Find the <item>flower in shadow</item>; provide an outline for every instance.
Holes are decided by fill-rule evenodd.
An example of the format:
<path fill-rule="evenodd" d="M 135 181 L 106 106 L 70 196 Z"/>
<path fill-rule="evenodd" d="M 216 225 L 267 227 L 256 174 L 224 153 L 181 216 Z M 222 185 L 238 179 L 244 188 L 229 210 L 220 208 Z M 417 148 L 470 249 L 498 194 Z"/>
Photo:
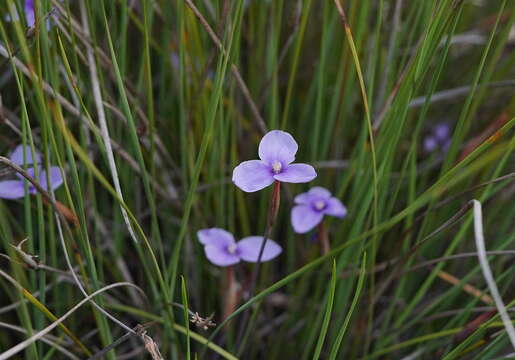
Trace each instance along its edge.
<path fill-rule="evenodd" d="M 295 233 L 305 233 L 309 231 L 319 224 L 325 215 L 329 215 L 335 217 L 342 218 L 346 216 L 347 210 L 340 200 L 332 196 L 328 190 L 322 187 L 313 187 L 308 192 L 297 195 L 294 200 L 296 205 L 293 208 L 291 214 L 291 220 Z"/>
<path fill-rule="evenodd" d="M 34 28 L 35 24 L 36 17 L 35 12 L 35 7 L 34 0 L 25 0 L 23 8 L 23 11 L 28 28 Z M 14 15 L 12 18 L 9 14 L 5 17 L 6 21 L 10 21 L 14 19 L 16 22 L 20 17 L 16 8 L 14 10 Z M 46 20 L 46 27 L 48 31 L 52 25 L 51 17 L 55 17 L 55 14 L 51 14 L 50 16 L 45 16 Z M 55 12 L 56 8 L 52 8 L 51 12 Z"/>
<path fill-rule="evenodd" d="M 205 254 L 209 261 L 214 264 L 220 266 L 230 266 L 239 263 L 240 261 L 253 262 L 257 262 L 263 239 L 261 236 L 252 236 L 244 238 L 236 243 L 233 236 L 230 232 L 220 228 L 201 229 L 197 233 L 198 240 L 204 247 Z M 263 262 L 271 260 L 278 256 L 282 251 L 282 247 L 275 242 L 268 239 L 264 248 L 261 260 Z"/>
<path fill-rule="evenodd" d="M 41 165 L 41 157 L 39 153 L 32 154 L 32 152 L 29 146 L 24 147 L 20 144 L 12 153 L 10 156 L 10 160 L 14 163 L 22 167 L 27 166 L 27 172 L 31 177 L 35 178 L 35 167 L 38 167 L 39 183 L 42 188 L 48 191 L 57 189 L 63 182 L 60 167 L 50 166 L 48 176 L 50 183 L 47 182 L 47 173 Z M 28 182 L 23 176 L 17 173 L 17 179 L 7 180 L 0 181 L 0 198 L 7 199 L 16 199 L 24 197 L 25 193 L 25 182 Z M 28 183 L 28 191 L 31 195 L 37 193 L 37 189 L 30 183 Z"/>
<path fill-rule="evenodd" d="M 426 153 L 431 153 L 437 150 L 442 152 L 446 152 L 449 148 L 451 143 L 450 133 L 451 131 L 449 125 L 446 123 L 439 123 L 433 127 L 429 135 L 425 137 L 423 146 Z"/>

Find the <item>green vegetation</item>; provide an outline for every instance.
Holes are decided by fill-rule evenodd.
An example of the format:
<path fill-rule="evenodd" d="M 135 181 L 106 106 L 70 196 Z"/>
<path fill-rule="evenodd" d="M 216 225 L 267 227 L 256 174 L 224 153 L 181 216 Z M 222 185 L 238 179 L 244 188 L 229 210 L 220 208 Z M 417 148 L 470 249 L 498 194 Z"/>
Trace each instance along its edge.
<path fill-rule="evenodd" d="M 31 175 L 40 180 L 55 165 L 64 171 L 64 184 L 51 194 L 40 188 L 18 199 L 0 199 L 0 358 L 49 359 L 124 358 L 163 359 L 500 359 L 514 352 L 484 278 L 476 254 L 471 199 L 481 201 L 487 257 L 500 293 L 514 320 L 515 190 L 515 34 L 515 2 L 506 0 L 234 0 L 90 0 L 34 0 L 36 20 L 33 28 L 25 16 L 25 0 L 0 1 L 0 157 L 0 183 L 24 172 L 7 161 L 16 146 L 23 143 L 42 154 L 41 166 Z M 232 171 L 241 161 L 255 159 L 262 135 L 276 128 L 291 133 L 299 145 L 296 161 L 313 165 L 319 176 L 309 184 L 282 184 L 278 215 L 270 235 L 284 250 L 276 259 L 262 264 L 254 291 L 251 278 L 256 264 L 240 262 L 230 273 L 208 261 L 195 233 L 211 226 L 227 229 L 238 239 L 266 232 L 272 186 L 255 193 L 244 193 L 231 182 Z M 294 196 L 314 186 L 323 186 L 346 205 L 347 215 L 342 219 L 327 217 L 324 224 L 331 250 L 324 254 L 317 240 L 321 233 L 294 234 L 290 219 Z M 237 303 L 224 321 L 223 314 L 231 295 Z M 228 283 L 237 281 L 234 294 Z M 439 127 L 450 133 L 438 135 Z"/>

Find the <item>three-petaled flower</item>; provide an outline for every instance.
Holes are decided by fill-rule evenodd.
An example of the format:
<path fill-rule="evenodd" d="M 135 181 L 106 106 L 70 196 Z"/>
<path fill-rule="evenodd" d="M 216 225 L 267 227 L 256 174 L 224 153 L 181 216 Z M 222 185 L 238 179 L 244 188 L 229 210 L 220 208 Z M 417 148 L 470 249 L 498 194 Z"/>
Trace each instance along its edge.
<path fill-rule="evenodd" d="M 259 236 L 252 236 L 244 238 L 236 243 L 233 236 L 230 232 L 220 228 L 201 229 L 196 233 L 200 243 L 204 245 L 204 249 L 206 256 L 211 263 L 220 266 L 229 266 L 239 263 L 241 260 L 249 262 L 257 262 L 263 241 L 263 237 Z M 268 261 L 278 256 L 282 251 L 282 247 L 275 242 L 268 239 L 262 253 L 261 262 Z"/>
<path fill-rule="evenodd" d="M 33 165 L 26 170 L 29 175 L 34 178 L 35 176 L 34 166 L 38 166 L 39 183 L 43 189 L 50 191 L 55 189 L 62 185 L 63 181 L 62 175 L 59 167 L 52 166 L 50 167 L 48 176 L 51 184 L 47 184 L 47 173 L 41 166 L 41 155 L 37 152 L 33 155 L 29 146 L 25 146 L 25 162 L 24 159 L 24 147 L 20 144 L 13 152 L 10 157 L 11 161 L 20 166 Z M 0 198 L 9 199 L 15 199 L 24 197 L 25 193 L 25 189 L 24 185 L 27 180 L 21 175 L 17 173 L 16 176 L 19 178 L 15 180 L 8 180 L 0 181 Z M 31 195 L 37 193 L 37 189 L 29 182 L 28 190 Z"/>
<path fill-rule="evenodd" d="M 424 150 L 428 153 L 432 152 L 439 148 L 442 152 L 446 152 L 450 146 L 451 142 L 450 135 L 450 128 L 448 124 L 444 123 L 439 123 L 431 130 L 431 134 L 427 136 L 424 140 Z"/>
<path fill-rule="evenodd" d="M 296 206 L 292 209 L 291 216 L 292 225 L 296 233 L 305 233 L 309 231 L 319 224 L 325 215 L 329 215 L 341 218 L 345 217 L 347 210 L 340 200 L 332 196 L 328 190 L 322 187 L 313 187 L 308 192 L 297 195 L 294 200 Z"/>
<path fill-rule="evenodd" d="M 234 169 L 232 180 L 240 189 L 246 192 L 254 192 L 262 189 L 270 185 L 275 181 L 294 183 L 305 183 L 314 179 L 317 175 L 313 167 L 307 164 L 291 164 L 295 159 L 295 155 L 298 149 L 298 145 L 294 139 L 289 133 L 278 130 L 272 130 L 265 135 L 260 142 L 258 151 L 260 160 L 253 160 L 245 161 L 240 164 Z"/>

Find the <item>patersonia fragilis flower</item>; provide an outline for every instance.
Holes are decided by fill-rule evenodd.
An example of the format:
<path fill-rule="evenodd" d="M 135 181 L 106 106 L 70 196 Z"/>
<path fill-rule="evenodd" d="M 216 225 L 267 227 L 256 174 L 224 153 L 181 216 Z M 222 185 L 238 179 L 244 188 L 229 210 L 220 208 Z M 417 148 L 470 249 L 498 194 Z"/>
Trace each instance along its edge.
<path fill-rule="evenodd" d="M 258 236 L 252 236 L 244 238 L 236 243 L 233 236 L 229 231 L 218 228 L 200 229 L 197 234 L 200 243 L 204 245 L 204 249 L 206 256 L 211 263 L 220 266 L 228 266 L 236 264 L 243 260 L 247 262 L 257 262 L 262 242 L 264 237 Z M 271 260 L 279 255 L 282 251 L 282 247 L 272 240 L 267 240 L 261 259 L 262 262 Z"/>
<path fill-rule="evenodd" d="M 346 215 L 347 211 L 345 207 L 340 200 L 332 196 L 330 192 L 326 189 L 321 187 L 314 187 L 307 192 L 297 195 L 294 200 L 295 204 L 296 204 L 292 210 L 291 217 L 292 225 L 296 233 L 305 233 L 309 231 L 319 224 L 325 215 L 329 215 L 342 218 Z"/>
<path fill-rule="evenodd" d="M 444 152 L 448 150 L 451 142 L 450 135 L 450 128 L 448 124 L 444 123 L 439 123 L 432 129 L 430 134 L 424 138 L 424 149 L 428 154 L 438 149 Z"/>
<path fill-rule="evenodd" d="M 25 162 L 24 159 L 24 147 L 20 144 L 13 152 L 10 157 L 11 161 L 20 166 L 33 165 L 27 169 L 27 173 L 32 177 L 35 177 L 35 172 L 34 167 L 38 166 L 39 183 L 43 189 L 48 190 L 57 188 L 62 185 L 63 181 L 60 169 L 54 166 L 50 167 L 50 171 L 49 175 L 50 181 L 50 185 L 47 184 L 47 173 L 40 165 L 41 158 L 39 153 L 32 154 L 32 152 L 29 146 L 25 147 Z M 25 195 L 24 184 L 27 181 L 21 175 L 17 173 L 17 179 L 0 181 L 0 198 L 9 199 L 14 199 L 21 198 Z M 37 189 L 33 185 L 29 183 L 29 193 L 33 194 L 37 193 Z"/>
<path fill-rule="evenodd" d="M 305 183 L 311 181 L 317 176 L 313 167 L 307 164 L 293 164 L 298 147 L 297 143 L 289 133 L 278 130 L 272 130 L 263 137 L 259 145 L 259 156 L 260 160 L 253 160 L 245 161 L 240 164 L 234 169 L 232 180 L 240 189 L 246 192 L 254 192 L 262 189 L 270 185 L 275 181 L 293 183 Z"/>

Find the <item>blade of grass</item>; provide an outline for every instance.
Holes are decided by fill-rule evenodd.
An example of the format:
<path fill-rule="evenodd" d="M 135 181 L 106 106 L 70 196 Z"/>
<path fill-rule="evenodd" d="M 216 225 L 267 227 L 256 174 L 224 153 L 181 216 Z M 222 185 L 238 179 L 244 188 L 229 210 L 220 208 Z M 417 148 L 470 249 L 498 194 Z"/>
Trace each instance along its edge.
<path fill-rule="evenodd" d="M 353 299 L 343 324 L 338 333 L 331 348 L 329 359 L 335 359 L 338 353 L 344 336 L 355 308 L 358 302 L 364 283 L 366 272 L 366 251 L 363 255 L 359 278 L 357 284 Z"/>
<path fill-rule="evenodd" d="M 321 354 L 323 345 L 326 337 L 330 322 L 333 309 L 333 305 L 334 297 L 336 286 L 337 279 L 336 268 L 336 262 L 337 261 L 333 260 L 331 281 L 328 294 L 325 314 L 317 343 L 313 357 L 314 360 L 319 359 Z"/>

